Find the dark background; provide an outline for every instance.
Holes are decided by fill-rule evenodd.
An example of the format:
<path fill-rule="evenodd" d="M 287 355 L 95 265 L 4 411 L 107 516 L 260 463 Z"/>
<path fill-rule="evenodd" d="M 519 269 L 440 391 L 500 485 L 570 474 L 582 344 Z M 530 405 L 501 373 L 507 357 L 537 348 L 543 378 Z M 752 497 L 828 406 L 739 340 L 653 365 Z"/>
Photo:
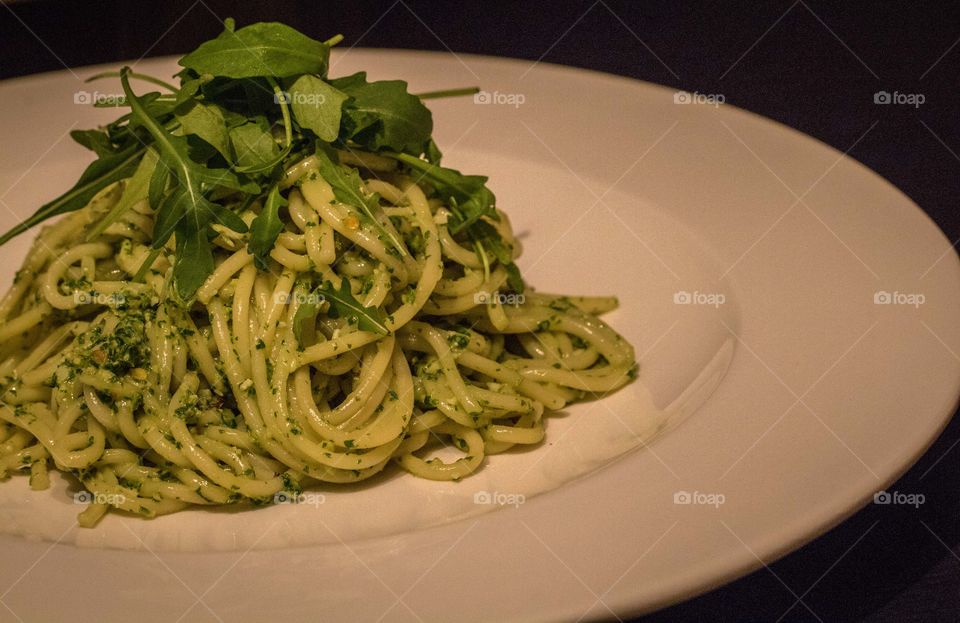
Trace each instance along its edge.
<path fill-rule="evenodd" d="M 874 120 L 880 122 L 849 154 L 897 185 L 924 209 L 954 241 L 960 236 L 960 120 L 957 115 L 960 49 L 960 4 L 953 2 L 752 2 L 600 1 L 508 2 L 343 1 L 244 2 L 213 0 L 158 2 L 130 0 L 36 0 L 7 3 L 0 9 L 0 78 L 98 63 L 185 52 L 222 30 L 220 19 L 233 15 L 240 25 L 262 20 L 283 21 L 321 40 L 341 31 L 350 45 L 442 50 L 516 57 L 602 70 L 701 93 L 723 93 L 727 102 L 785 123 L 845 152 Z M 732 584 L 644 619 L 648 621 L 852 621 L 867 622 L 960 621 L 960 448 L 960 420 L 955 420 L 920 462 L 891 490 L 923 493 L 928 501 L 922 507 L 870 505 L 834 530 L 791 555 Z M 862 94 L 881 90 L 924 94 L 923 106 L 877 106 Z"/>

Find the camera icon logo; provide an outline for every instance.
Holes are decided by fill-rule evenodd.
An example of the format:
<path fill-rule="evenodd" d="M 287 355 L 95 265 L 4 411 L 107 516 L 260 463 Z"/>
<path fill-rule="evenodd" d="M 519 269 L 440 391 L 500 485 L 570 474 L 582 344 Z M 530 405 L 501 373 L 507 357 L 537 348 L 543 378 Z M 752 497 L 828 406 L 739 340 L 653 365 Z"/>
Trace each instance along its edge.
<path fill-rule="evenodd" d="M 890 493 L 886 491 L 879 491 L 874 494 L 874 503 L 881 505 L 889 505 L 892 501 L 892 497 Z"/>
<path fill-rule="evenodd" d="M 486 491 L 479 491 L 474 494 L 473 499 L 475 504 L 482 505 L 488 505 L 492 503 L 492 497 L 490 493 Z"/>
<path fill-rule="evenodd" d="M 678 91 L 673 94 L 673 100 L 675 104 L 690 104 L 692 101 L 692 96 L 689 92 L 683 91 Z"/>
<path fill-rule="evenodd" d="M 285 491 L 280 491 L 274 495 L 273 500 L 274 504 L 292 504 L 297 501 L 297 497 L 295 494 Z"/>
<path fill-rule="evenodd" d="M 674 493 L 673 498 L 674 504 L 681 505 L 688 505 L 692 503 L 692 496 L 689 492 L 681 490 Z"/>
<path fill-rule="evenodd" d="M 892 100 L 892 97 L 890 93 L 885 91 L 879 91 L 874 94 L 874 104 L 890 104 Z"/>
<path fill-rule="evenodd" d="M 879 291 L 874 294 L 874 303 L 882 305 L 888 305 L 892 303 L 893 298 L 890 292 L 884 291 Z"/>
<path fill-rule="evenodd" d="M 491 93 L 486 91 L 482 90 L 473 95 L 473 100 L 475 104 L 491 104 L 493 100 Z"/>
<path fill-rule="evenodd" d="M 692 300 L 692 296 L 690 292 L 684 291 L 679 291 L 674 293 L 673 298 L 673 302 L 676 304 L 686 305 L 691 304 Z"/>
<path fill-rule="evenodd" d="M 91 504 L 94 500 L 94 495 L 87 491 L 81 491 L 74 494 L 73 499 L 75 504 Z"/>

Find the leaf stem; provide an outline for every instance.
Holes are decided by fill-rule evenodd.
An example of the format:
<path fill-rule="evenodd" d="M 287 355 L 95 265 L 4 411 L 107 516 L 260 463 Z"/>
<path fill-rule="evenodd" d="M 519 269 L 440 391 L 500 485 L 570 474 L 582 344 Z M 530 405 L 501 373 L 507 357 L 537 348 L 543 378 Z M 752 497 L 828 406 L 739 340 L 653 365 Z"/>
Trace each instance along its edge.
<path fill-rule="evenodd" d="M 283 92 L 280 86 L 272 77 L 268 77 L 269 84 L 272 86 L 275 97 L 280 106 L 284 125 L 286 146 L 289 149 L 292 145 L 292 126 L 290 114 L 287 101 L 287 94 Z"/>
<path fill-rule="evenodd" d="M 142 74 L 136 72 L 128 71 L 128 75 L 133 78 L 160 86 L 169 90 L 174 93 L 180 90 L 173 85 L 153 76 Z M 106 78 L 119 78 L 121 75 L 121 71 L 109 71 L 96 74 L 86 79 L 85 82 L 86 83 Z"/>
<path fill-rule="evenodd" d="M 147 272 L 154 263 L 162 251 L 162 248 L 156 248 L 151 250 L 148 256 L 138 270 L 133 279 L 134 282 L 142 282 Z"/>
<path fill-rule="evenodd" d="M 473 87 L 469 87 L 454 89 L 450 89 L 426 92 L 415 95 L 422 100 L 473 95 L 479 93 L 480 91 L 479 87 L 475 86 Z"/>

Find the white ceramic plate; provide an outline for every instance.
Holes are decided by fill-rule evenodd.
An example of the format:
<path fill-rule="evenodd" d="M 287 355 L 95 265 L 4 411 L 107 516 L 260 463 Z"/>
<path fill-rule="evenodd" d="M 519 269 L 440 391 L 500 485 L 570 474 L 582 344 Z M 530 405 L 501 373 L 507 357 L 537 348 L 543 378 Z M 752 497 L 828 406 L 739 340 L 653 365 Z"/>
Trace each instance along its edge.
<path fill-rule="evenodd" d="M 642 367 L 639 382 L 599 402 L 574 406 L 549 422 L 547 442 L 536 450 L 493 457 L 479 474 L 457 484 L 430 483 L 394 473 L 362 487 L 318 492 L 307 504 L 275 506 L 250 512 L 191 511 L 153 521 L 110 515 L 95 531 L 75 528 L 74 487 L 58 477 L 51 492 L 30 492 L 23 477 L 0 485 L 1 619 L 185 621 L 443 620 L 536 621 L 624 616 L 663 606 L 730 580 L 801 545 L 853 512 L 910 466 L 936 437 L 953 412 L 960 389 L 960 263 L 942 233 L 908 198 L 859 163 L 797 132 L 732 107 L 698 103 L 661 87 L 601 74 L 512 60 L 430 53 L 355 50 L 333 56 L 334 75 L 367 69 L 373 78 L 406 78 L 415 92 L 480 83 L 487 96 L 431 102 L 447 165 L 485 175 L 524 241 L 524 276 L 540 290 L 619 295 L 623 306 L 609 320 L 636 345 Z M 80 84 L 94 69 L 79 69 L 0 83 L 0 226 L 5 229 L 71 184 L 89 158 L 65 133 L 111 119 L 114 113 L 74 104 L 118 92 L 112 83 Z M 30 242 L 24 236 L 0 251 L 5 288 Z M 138 70 L 168 77 L 175 69 L 170 59 L 140 62 Z"/>

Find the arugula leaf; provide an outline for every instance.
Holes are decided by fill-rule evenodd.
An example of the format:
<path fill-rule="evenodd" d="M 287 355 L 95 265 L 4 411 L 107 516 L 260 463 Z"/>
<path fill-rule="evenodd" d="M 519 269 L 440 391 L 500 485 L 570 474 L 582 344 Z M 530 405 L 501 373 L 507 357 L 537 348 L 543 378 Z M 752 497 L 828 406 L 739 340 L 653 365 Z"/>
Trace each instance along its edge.
<path fill-rule="evenodd" d="M 122 196 L 110 211 L 90 232 L 87 237 L 88 242 L 102 235 L 109 226 L 115 222 L 129 209 L 138 202 L 148 198 L 150 181 L 153 177 L 158 161 L 158 157 L 155 150 L 148 148 L 132 176 L 126 181 Z"/>
<path fill-rule="evenodd" d="M 350 322 L 356 322 L 359 329 L 387 336 L 389 333 L 383 311 L 376 307 L 364 307 L 353 296 L 347 279 L 343 279 L 339 290 L 335 290 L 331 281 L 325 281 L 316 291 L 324 296 L 325 300 L 331 305 L 327 315 L 333 318 L 345 318 Z"/>
<path fill-rule="evenodd" d="M 506 270 L 509 288 L 518 293 L 523 293 L 525 286 L 518 267 L 513 263 L 512 248 L 506 244 L 493 226 L 481 218 L 486 217 L 499 221 L 495 206 L 495 196 L 485 185 L 487 178 L 483 176 L 465 175 L 456 170 L 442 167 L 424 160 L 403 153 L 386 153 L 390 156 L 404 163 L 413 170 L 420 172 L 420 179 L 426 179 L 434 188 L 439 196 L 447 202 L 455 217 L 448 226 L 451 233 L 464 232 L 479 248 L 487 268 L 486 252 L 490 253 Z M 439 150 L 430 156 L 432 140 L 427 145 L 428 157 L 435 157 L 439 160 Z"/>
<path fill-rule="evenodd" d="M 70 132 L 71 138 L 80 145 L 92 151 L 99 157 L 116 153 L 117 149 L 113 144 L 107 131 L 103 129 L 90 129 L 86 130 L 74 130 Z"/>
<path fill-rule="evenodd" d="M 303 74 L 325 74 L 329 56 L 329 47 L 324 43 L 312 39 L 288 26 L 276 22 L 254 24 L 235 31 L 233 19 L 225 21 L 225 29 L 216 39 L 206 42 L 180 60 L 180 65 L 194 71 L 199 75 L 207 74 L 230 78 L 244 78 L 270 76 L 280 78 Z"/>
<path fill-rule="evenodd" d="M 174 99 L 160 99 L 160 93 L 156 92 L 148 92 L 139 96 L 140 104 L 151 117 L 158 120 L 172 114 L 176 107 L 176 103 Z M 127 122 L 125 129 L 129 132 L 142 127 L 141 119 L 132 114 L 121 116 L 117 121 L 120 122 Z M 115 106 L 130 106 L 128 100 L 125 96 L 116 100 Z"/>
<path fill-rule="evenodd" d="M 398 153 L 385 154 L 402 162 L 411 168 L 421 173 L 420 179 L 426 179 L 435 189 L 440 197 L 452 205 L 455 217 L 449 228 L 452 233 L 456 233 L 466 228 L 485 216 L 498 220 L 495 208 L 495 196 L 485 185 L 488 178 L 484 176 L 465 175 L 454 169 L 441 167 L 408 154 Z"/>
<path fill-rule="evenodd" d="M 261 211 L 252 222 L 250 229 L 250 237 L 248 245 L 248 251 L 253 254 L 255 263 L 260 270 L 267 270 L 270 252 L 283 228 L 283 224 L 279 216 L 279 209 L 287 205 L 287 200 L 279 193 L 279 186 L 275 185 L 271 189 Z"/>
<path fill-rule="evenodd" d="M 197 101 L 193 102 L 184 112 L 177 112 L 176 117 L 180 124 L 182 135 L 195 135 L 216 149 L 229 163 L 231 159 L 230 144 L 226 124 L 222 110 L 216 104 L 208 104 Z"/>
<path fill-rule="evenodd" d="M 312 299 L 315 297 L 308 297 L 308 299 L 301 303 L 293 317 L 292 324 L 292 329 L 299 346 L 301 349 L 305 347 L 304 338 L 304 323 L 315 320 L 317 313 L 317 303 Z"/>
<path fill-rule="evenodd" d="M 174 262 L 174 282 L 180 299 L 188 300 L 213 270 L 213 258 L 208 237 L 209 225 L 216 220 L 237 232 L 245 232 L 247 228 L 243 220 L 225 207 L 213 203 L 203 194 L 211 187 L 222 186 L 243 190 L 242 186 L 234 174 L 224 169 L 210 169 L 190 159 L 186 137 L 171 135 L 151 116 L 139 98 L 133 93 L 129 83 L 127 67 L 121 70 L 121 83 L 132 114 L 153 137 L 161 163 L 169 169 L 175 185 L 163 200 L 157 212 L 154 227 L 152 249 L 160 249 L 176 230 L 176 256 Z"/>
<path fill-rule="evenodd" d="M 44 205 L 28 218 L 0 236 L 0 245 L 38 224 L 54 216 L 74 211 L 84 207 L 97 193 L 111 184 L 126 178 L 132 174 L 144 152 L 145 147 L 133 145 L 115 154 L 102 156 L 88 166 L 74 187 L 56 199 Z"/>
<path fill-rule="evenodd" d="M 511 290 L 519 294 L 523 294 L 525 290 L 525 283 L 517 266 L 515 263 L 512 262 L 504 265 L 505 270 L 507 274 L 507 283 Z"/>
<path fill-rule="evenodd" d="M 500 263 L 505 265 L 512 262 L 512 248 L 506 245 L 495 228 L 489 223 L 485 221 L 477 221 L 469 227 L 469 232 L 471 239 L 483 245 Z"/>
<path fill-rule="evenodd" d="M 361 179 L 358 171 L 354 168 L 334 163 L 321 148 L 315 155 L 321 176 L 330 184 L 337 200 L 360 210 L 362 215 L 377 229 L 381 238 L 392 245 L 402 257 L 409 255 L 403 243 L 394 232 L 387 230 L 376 216 L 380 210 L 379 198 L 376 194 L 368 195 L 363 192 Z"/>
<path fill-rule="evenodd" d="M 266 125 L 265 118 L 230 129 L 229 135 L 235 156 L 235 160 L 240 168 L 257 168 L 274 160 L 280 150 L 271 132 Z"/>
<path fill-rule="evenodd" d="M 518 293 L 524 293 L 525 285 L 521 275 L 519 269 L 513 261 L 513 249 L 505 243 L 494 226 L 484 220 L 478 220 L 467 227 L 466 231 L 470 239 L 482 248 L 485 252 L 489 252 L 504 268 L 507 274 L 507 283 L 511 290 Z"/>
<path fill-rule="evenodd" d="M 148 197 L 150 205 L 154 210 L 158 210 L 166 194 L 170 178 L 170 169 L 165 165 L 161 164 L 155 167 L 148 186 Z"/>
<path fill-rule="evenodd" d="M 431 137 L 424 148 L 424 156 L 427 162 L 439 166 L 442 158 L 442 152 Z"/>
<path fill-rule="evenodd" d="M 189 147 L 186 138 L 170 134 L 150 115 L 138 97 L 133 94 L 125 72 L 120 79 L 133 115 L 153 137 L 162 163 L 169 169 L 177 184 L 176 188 L 159 209 L 155 226 L 153 248 L 161 248 L 173 232 L 173 227 L 182 219 L 190 217 L 198 229 L 200 223 L 209 223 L 215 217 L 229 213 L 223 224 L 239 232 L 246 231 L 246 225 L 239 217 L 217 207 L 204 197 L 205 187 L 223 186 L 243 190 L 243 186 L 232 173 L 224 169 L 210 169 L 190 159 L 188 152 Z M 160 216 L 167 209 L 166 219 Z"/>
<path fill-rule="evenodd" d="M 429 139 L 433 128 L 432 115 L 418 97 L 407 92 L 407 82 L 396 80 L 366 82 L 366 71 L 329 81 L 333 86 L 352 98 L 344 105 L 344 121 L 340 136 L 343 141 L 350 140 L 370 151 L 385 149 L 419 155 Z"/>
<path fill-rule="evenodd" d="M 197 290 L 214 270 L 215 266 L 212 250 L 207 233 L 207 224 L 185 219 L 177 229 L 175 254 L 173 266 L 174 282 L 178 294 L 183 301 L 189 300 Z"/>
<path fill-rule="evenodd" d="M 183 105 L 193 100 L 202 87 L 213 78 L 209 75 L 204 77 L 196 77 L 184 78 L 180 89 L 176 92 L 175 99 L 175 109 L 179 109 Z M 186 69 L 182 72 L 191 72 Z"/>
<path fill-rule="evenodd" d="M 303 75 L 290 86 L 288 94 L 293 115 L 300 127 L 311 131 L 323 141 L 330 142 L 337 138 L 340 128 L 343 102 L 348 99 L 347 95 L 313 75 Z"/>

